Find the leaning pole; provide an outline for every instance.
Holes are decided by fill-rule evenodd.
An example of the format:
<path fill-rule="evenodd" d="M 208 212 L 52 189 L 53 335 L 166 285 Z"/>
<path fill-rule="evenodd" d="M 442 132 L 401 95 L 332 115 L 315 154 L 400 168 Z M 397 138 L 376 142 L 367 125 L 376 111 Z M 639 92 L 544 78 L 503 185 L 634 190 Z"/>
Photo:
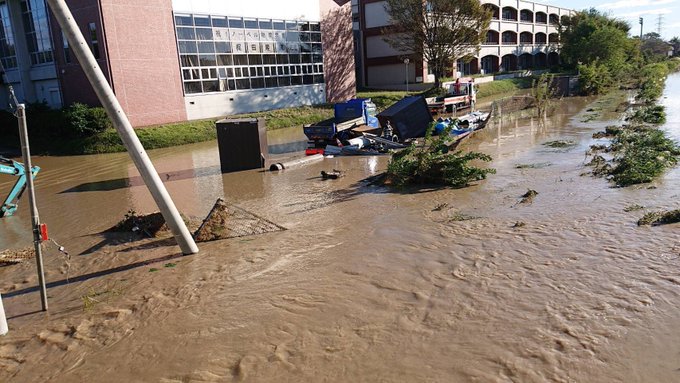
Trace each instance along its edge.
<path fill-rule="evenodd" d="M 197 246 L 160 178 L 146 152 L 134 131 L 127 117 L 89 48 L 67 5 L 65 0 L 46 0 L 64 33 L 77 59 L 123 142 L 134 163 L 137 168 L 182 251 L 184 255 L 197 253 L 199 251 Z"/>

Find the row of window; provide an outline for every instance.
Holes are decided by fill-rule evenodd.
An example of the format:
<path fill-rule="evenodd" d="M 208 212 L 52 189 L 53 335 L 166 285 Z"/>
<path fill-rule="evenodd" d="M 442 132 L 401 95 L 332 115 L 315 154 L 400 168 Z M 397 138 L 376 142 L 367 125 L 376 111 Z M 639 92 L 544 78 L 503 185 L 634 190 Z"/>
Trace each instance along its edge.
<path fill-rule="evenodd" d="M 14 37 L 11 26 L 8 4 L 4 1 L 0 1 L 0 61 L 5 68 L 13 68 L 17 66 Z"/>
<path fill-rule="evenodd" d="M 220 16 L 175 15 L 175 24 L 178 49 L 185 93 L 190 94 L 279 87 L 324 83 L 323 53 L 319 23 Z"/>
<path fill-rule="evenodd" d="M 269 55 L 243 55 L 217 54 L 201 54 L 197 55 L 181 54 L 180 61 L 182 67 L 219 66 L 231 66 L 235 65 L 239 66 L 256 65 L 276 65 L 299 64 L 323 64 L 323 56 L 320 54 L 291 54 Z"/>
<path fill-rule="evenodd" d="M 310 74 L 319 75 L 323 74 L 323 65 L 319 64 L 310 64 L 306 65 L 270 66 L 228 67 L 200 68 L 182 69 L 182 73 L 184 81 L 213 79 L 232 78 L 268 77 L 277 76 L 300 75 L 306 75 Z"/>
<path fill-rule="evenodd" d="M 24 31 L 26 36 L 26 42 L 32 66 L 54 62 L 54 52 L 52 44 L 47 7 L 44 0 L 22 0 L 20 4 Z M 16 55 L 15 41 L 14 37 L 8 2 L 0 0 L 0 60 L 5 68 L 14 68 L 18 66 Z M 90 47 L 97 60 L 100 56 L 99 42 L 95 23 L 89 23 L 88 28 Z M 70 51 L 67 40 L 63 37 L 63 47 L 66 64 L 71 62 Z"/>
<path fill-rule="evenodd" d="M 321 32 L 303 32 L 279 30 L 254 30 L 227 28 L 201 27 L 176 27 L 177 37 L 180 40 L 224 41 L 268 41 L 275 42 L 279 41 L 300 42 L 321 42 Z"/>
<path fill-rule="evenodd" d="M 231 79 L 223 79 L 203 81 L 184 81 L 184 89 L 186 94 L 195 94 L 217 92 L 222 92 L 236 90 L 245 90 L 271 88 L 283 87 L 300 85 L 323 84 L 324 80 L 323 75 L 300 75 L 296 76 L 286 76 L 255 78 Z"/>
<path fill-rule="evenodd" d="M 321 32 L 320 23 L 316 22 L 263 19 L 238 17 L 195 15 L 187 15 L 175 14 L 175 23 L 177 27 L 184 26 L 209 27 L 224 28 L 251 29 L 270 30 L 303 31 Z"/>
<path fill-rule="evenodd" d="M 524 9 L 519 12 L 519 21 L 533 23 L 547 24 L 549 22 L 552 24 L 559 24 L 561 17 L 557 14 L 551 14 L 549 15 L 540 11 L 535 13 L 535 22 L 534 19 L 534 12 Z M 516 8 L 510 7 L 502 7 L 501 15 L 503 20 L 514 21 L 518 21 L 518 12 Z M 492 4 L 485 4 L 482 6 L 492 11 L 492 19 L 499 19 L 499 8 Z M 562 20 L 568 16 L 564 15 L 561 16 Z"/>
<path fill-rule="evenodd" d="M 211 41 L 179 41 L 178 42 L 179 54 L 196 53 L 226 53 L 243 54 L 247 53 L 264 54 L 287 53 L 322 53 L 322 43 L 316 43 L 281 42 L 277 43 L 239 42 L 218 41 L 216 42 Z"/>

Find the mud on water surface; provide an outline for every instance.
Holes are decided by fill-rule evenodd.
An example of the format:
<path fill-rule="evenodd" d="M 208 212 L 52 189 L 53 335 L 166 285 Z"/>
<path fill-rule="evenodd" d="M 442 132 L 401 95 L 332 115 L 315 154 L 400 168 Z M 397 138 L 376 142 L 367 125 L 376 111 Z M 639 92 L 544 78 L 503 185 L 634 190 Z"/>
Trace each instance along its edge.
<path fill-rule="evenodd" d="M 580 176 L 586 170 L 584 153 L 595 141 L 591 135 L 611 123 L 610 117 L 591 120 L 582 117 L 597 99 L 563 100 L 557 114 L 544 124 L 532 119 L 508 119 L 481 132 L 465 143 L 465 148 L 491 154 L 497 174 L 469 188 L 391 190 L 362 181 L 384 170 L 387 157 L 336 158 L 277 174 L 253 171 L 221 176 L 214 142 L 150 153 L 180 210 L 189 217 L 205 217 L 218 197 L 288 230 L 202 243 L 200 255 L 184 257 L 163 239 L 114 238 L 101 233 L 131 209 L 144 214 L 155 210 L 133 167 L 124 155 L 35 159 L 44 170 L 37 182 L 41 212 L 52 233 L 73 254 L 67 271 L 61 255 L 48 251 L 46 258 L 50 314 L 40 314 L 33 262 L 0 269 L 0 284 L 11 332 L 0 340 L 0 381 L 298 382 L 302 381 L 469 382 L 667 382 L 680 380 L 680 308 L 680 252 L 675 225 L 637 227 L 636 221 L 647 211 L 674 209 L 680 188 L 680 171 L 675 169 L 653 184 L 657 187 L 612 188 L 604 179 Z M 15 249 L 31 245 L 24 233 L 28 217 L 25 205 L 16 217 L 0 223 L 0 242 Z M 270 135 L 270 145 L 302 140 L 297 130 Z M 680 135 L 680 108 L 669 108 L 667 128 Z M 320 170 L 342 169 L 346 177 L 322 182 Z M 680 76 L 669 77 L 667 95 L 680 91 Z M 526 190 L 536 190 L 532 203 L 518 204 Z M 556 149 L 542 143 L 561 140 L 576 144 Z M 644 209 L 625 209 L 636 204 Z"/>

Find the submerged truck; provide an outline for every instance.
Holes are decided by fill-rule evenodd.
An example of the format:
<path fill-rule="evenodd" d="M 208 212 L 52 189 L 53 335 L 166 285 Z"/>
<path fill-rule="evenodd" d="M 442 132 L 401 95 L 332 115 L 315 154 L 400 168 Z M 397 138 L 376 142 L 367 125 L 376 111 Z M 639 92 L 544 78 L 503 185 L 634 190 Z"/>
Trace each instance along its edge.
<path fill-rule="evenodd" d="M 369 99 L 353 99 L 342 103 L 335 104 L 334 109 L 334 117 L 314 124 L 304 125 L 303 130 L 305 135 L 308 139 L 308 147 L 306 151 L 307 155 L 322 153 L 327 145 L 337 145 L 339 141 L 343 141 L 350 138 L 350 130 L 358 128 L 364 128 L 364 130 L 379 130 L 380 126 L 376 114 L 376 105 Z"/>

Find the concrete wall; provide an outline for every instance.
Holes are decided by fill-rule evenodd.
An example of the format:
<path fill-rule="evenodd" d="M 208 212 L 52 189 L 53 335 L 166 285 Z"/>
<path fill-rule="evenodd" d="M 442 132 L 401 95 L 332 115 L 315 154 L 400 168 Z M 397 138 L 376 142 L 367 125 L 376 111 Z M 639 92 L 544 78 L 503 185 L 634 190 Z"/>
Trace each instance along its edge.
<path fill-rule="evenodd" d="M 100 0 L 111 74 L 117 97 L 134 126 L 140 126 L 186 120 L 187 115 L 184 104 L 175 34 L 171 0 Z"/>
<path fill-rule="evenodd" d="M 370 36 L 366 37 L 365 41 L 366 47 L 366 54 L 367 58 L 371 58 L 391 56 L 395 56 L 402 55 L 410 53 L 401 51 L 394 48 L 387 43 L 382 35 L 377 35 L 375 36 Z"/>
<path fill-rule="evenodd" d="M 385 1 L 380 1 L 382 2 L 368 3 L 365 6 L 365 27 L 368 28 L 382 27 L 386 26 L 390 24 L 390 18 L 385 8 Z"/>
<path fill-rule="evenodd" d="M 390 84 L 406 84 L 406 64 L 390 64 L 392 65 L 369 66 L 367 71 L 370 85 L 375 86 Z M 416 66 L 411 63 L 408 67 L 408 73 L 409 83 L 414 83 L 416 76 Z M 421 76 L 423 74 L 420 73 L 417 75 Z"/>
<path fill-rule="evenodd" d="M 323 84 L 296 86 L 281 88 L 216 93 L 193 95 L 185 97 L 185 104 L 188 120 L 226 116 L 235 114 L 277 109 L 296 106 L 317 104 L 325 102 L 325 94 L 326 90 Z"/>

